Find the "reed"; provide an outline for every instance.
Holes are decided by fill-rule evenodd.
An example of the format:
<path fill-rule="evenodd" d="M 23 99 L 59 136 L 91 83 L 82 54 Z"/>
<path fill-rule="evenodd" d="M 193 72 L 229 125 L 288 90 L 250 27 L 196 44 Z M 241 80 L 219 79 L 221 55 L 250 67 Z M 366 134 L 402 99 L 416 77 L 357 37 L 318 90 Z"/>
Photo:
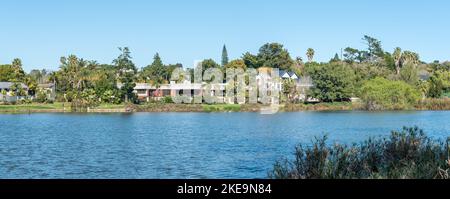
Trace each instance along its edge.
<path fill-rule="evenodd" d="M 409 128 L 404 127 L 402 131 L 393 131 L 389 138 L 369 139 L 361 143 L 348 146 L 338 144 L 328 145 L 326 136 L 315 140 L 310 146 L 300 145 L 296 147 L 294 160 L 284 159 L 276 162 L 272 171 L 269 172 L 269 178 L 278 179 L 449 179 L 450 171 L 450 137 L 446 142 L 441 140 L 434 140 L 426 136 L 424 132 L 417 127 Z"/>

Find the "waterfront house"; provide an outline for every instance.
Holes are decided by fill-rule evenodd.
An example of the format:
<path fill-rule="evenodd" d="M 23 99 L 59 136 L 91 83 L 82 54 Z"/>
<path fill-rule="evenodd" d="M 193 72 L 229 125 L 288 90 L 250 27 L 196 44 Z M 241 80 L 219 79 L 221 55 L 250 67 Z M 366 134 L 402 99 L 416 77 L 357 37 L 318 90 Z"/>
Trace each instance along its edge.
<path fill-rule="evenodd" d="M 38 88 L 42 90 L 43 92 L 47 94 L 47 99 L 51 100 L 55 100 L 56 96 L 56 85 L 53 83 L 49 83 L 45 84 L 38 84 Z"/>
<path fill-rule="evenodd" d="M 187 93 L 185 92 L 190 92 L 191 96 L 201 96 L 206 92 L 210 92 L 210 96 L 215 96 L 218 91 L 219 95 L 218 99 L 219 103 L 225 103 L 232 104 L 237 103 L 232 99 L 228 99 L 224 97 L 227 85 L 227 83 L 212 84 L 208 84 L 206 82 L 198 83 L 193 83 L 186 81 L 179 83 L 172 81 L 170 83 L 158 85 L 158 87 L 149 83 L 137 83 L 134 89 L 134 93 L 137 95 L 139 100 L 148 102 L 151 100 L 160 100 L 166 97 L 173 97 Z M 299 77 L 294 73 L 280 70 L 278 76 L 282 79 L 291 79 L 296 83 L 299 94 L 297 98 L 301 100 L 306 100 L 306 92 L 313 86 L 311 78 L 307 76 Z M 273 69 L 271 68 L 262 67 L 258 69 L 258 74 L 256 77 L 256 81 L 258 88 L 265 87 L 268 89 L 274 89 L 280 91 L 282 90 L 282 81 L 272 81 L 274 80 L 271 73 Z M 247 90 L 253 89 L 251 87 L 247 86 Z M 212 87 L 208 89 L 207 84 L 211 86 Z M 246 102 L 236 102 L 242 104 Z M 118 87 L 122 86 L 119 82 Z"/>
<path fill-rule="evenodd" d="M 17 90 L 13 90 L 14 84 L 16 83 L 10 82 L 0 82 L 0 101 L 5 102 L 15 102 L 21 99 L 23 99 L 27 97 L 25 96 L 15 96 L 15 92 L 17 92 Z M 22 83 L 19 83 L 20 87 L 25 90 L 26 93 L 28 93 L 29 87 Z"/>

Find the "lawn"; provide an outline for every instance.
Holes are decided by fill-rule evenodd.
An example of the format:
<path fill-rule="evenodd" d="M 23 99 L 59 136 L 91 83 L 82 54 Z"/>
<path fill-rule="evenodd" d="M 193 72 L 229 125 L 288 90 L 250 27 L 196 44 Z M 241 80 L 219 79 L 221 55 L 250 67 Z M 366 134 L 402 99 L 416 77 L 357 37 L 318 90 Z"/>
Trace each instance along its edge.
<path fill-rule="evenodd" d="M 219 104 L 215 105 L 202 105 L 203 110 L 206 112 L 237 112 L 241 111 L 241 105 L 237 104 Z"/>
<path fill-rule="evenodd" d="M 0 105 L 0 113 L 1 111 L 6 112 L 20 112 L 27 111 L 46 110 L 52 110 L 63 109 L 63 103 L 55 103 L 53 104 L 30 104 L 12 105 Z"/>

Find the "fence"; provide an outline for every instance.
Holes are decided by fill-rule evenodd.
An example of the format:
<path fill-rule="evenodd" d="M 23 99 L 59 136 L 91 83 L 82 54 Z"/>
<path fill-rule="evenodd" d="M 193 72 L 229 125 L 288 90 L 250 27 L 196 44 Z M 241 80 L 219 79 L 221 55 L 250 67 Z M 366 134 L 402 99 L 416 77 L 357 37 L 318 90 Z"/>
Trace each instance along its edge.
<path fill-rule="evenodd" d="M 16 102 L 23 99 L 25 99 L 28 97 L 22 96 L 7 96 L 9 95 L 3 96 L 5 95 L 0 94 L 0 102 L 8 102 L 6 103 Z"/>

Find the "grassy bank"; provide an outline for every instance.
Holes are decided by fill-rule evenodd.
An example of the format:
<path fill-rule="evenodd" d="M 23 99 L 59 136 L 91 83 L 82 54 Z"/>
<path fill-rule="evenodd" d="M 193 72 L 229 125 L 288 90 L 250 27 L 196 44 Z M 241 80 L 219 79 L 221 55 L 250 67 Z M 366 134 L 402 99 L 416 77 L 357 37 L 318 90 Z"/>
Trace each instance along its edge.
<path fill-rule="evenodd" d="M 364 142 L 350 146 L 337 144 L 329 146 L 326 142 L 327 138 L 318 139 L 309 146 L 299 145 L 295 151 L 295 157 L 291 160 L 285 159 L 276 163 L 273 170 L 269 174 L 269 178 L 282 179 L 449 179 L 450 173 L 450 137 L 447 141 L 433 140 L 425 135 L 423 131 L 416 127 L 414 128 L 405 128 L 400 132 L 393 131 L 389 138 L 370 139 Z"/>
<path fill-rule="evenodd" d="M 450 98 L 444 98 L 440 99 L 427 99 L 423 100 L 416 105 L 415 108 L 417 110 L 450 110 Z"/>
<path fill-rule="evenodd" d="M 259 112 L 265 105 L 257 104 L 247 104 L 239 105 L 235 104 L 231 105 L 227 104 L 217 104 L 213 105 L 197 104 L 182 104 L 160 103 L 149 103 L 147 104 L 136 105 L 114 104 L 101 104 L 95 107 L 90 108 L 88 112 L 169 112 Z M 340 111 L 363 110 L 365 106 L 361 103 L 341 102 L 336 102 L 334 103 L 300 104 L 282 104 L 278 107 L 280 112 L 317 111 Z M 69 103 L 63 104 L 64 103 L 42 104 L 33 103 L 33 104 L 0 105 L 0 113 L 17 113 L 40 112 L 70 112 L 71 108 Z M 422 100 L 415 105 L 408 106 L 407 108 L 399 108 L 395 106 L 385 108 L 384 110 L 450 110 L 450 98 L 444 98 L 442 99 L 428 99 Z"/>
<path fill-rule="evenodd" d="M 64 104 L 62 103 L 54 103 L 52 104 L 30 104 L 10 105 L 0 105 L 0 112 L 12 113 L 29 112 L 55 112 L 64 111 Z"/>

